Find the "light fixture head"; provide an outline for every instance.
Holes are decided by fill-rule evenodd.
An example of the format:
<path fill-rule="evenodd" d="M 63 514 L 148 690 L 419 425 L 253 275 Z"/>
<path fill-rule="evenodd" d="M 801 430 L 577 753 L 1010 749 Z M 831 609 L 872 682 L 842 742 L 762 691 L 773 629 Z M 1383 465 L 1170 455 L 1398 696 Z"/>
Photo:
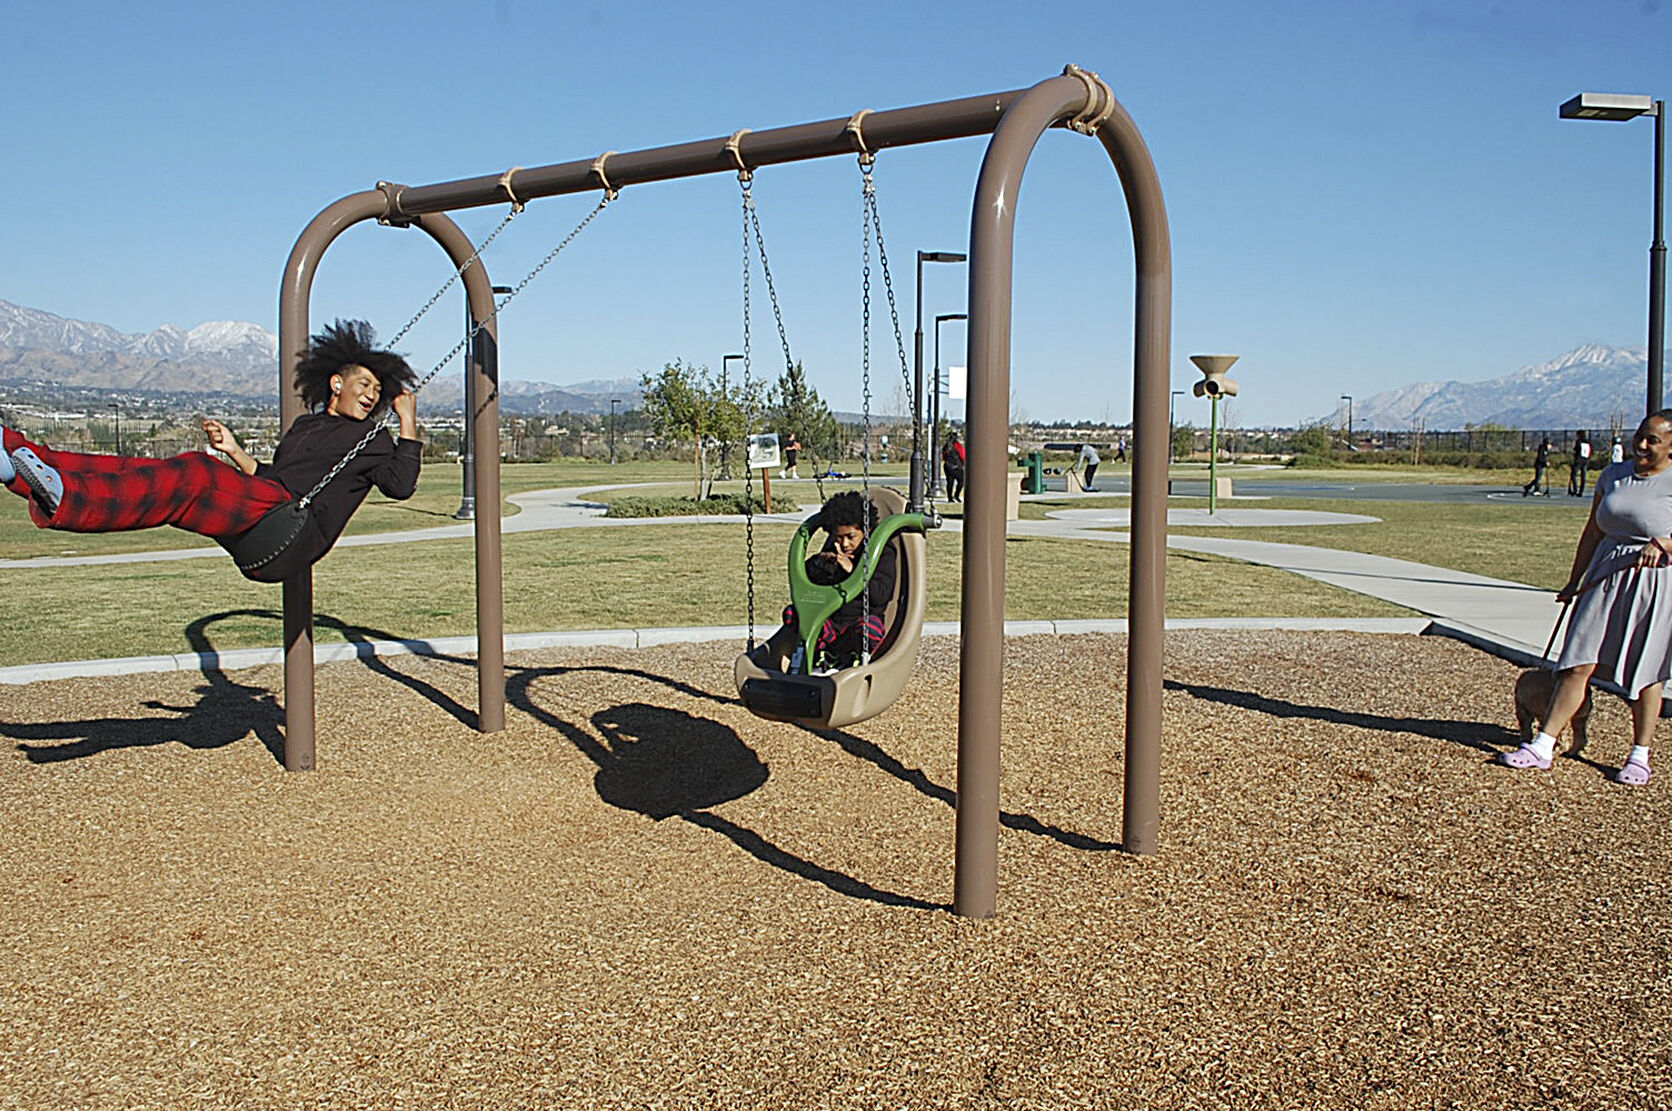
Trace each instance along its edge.
<path fill-rule="evenodd" d="M 1629 120 L 1641 115 L 1655 113 L 1655 102 L 1651 97 L 1644 95 L 1608 93 L 1581 93 L 1559 106 L 1559 117 L 1565 119 L 1584 119 L 1618 121 Z"/>

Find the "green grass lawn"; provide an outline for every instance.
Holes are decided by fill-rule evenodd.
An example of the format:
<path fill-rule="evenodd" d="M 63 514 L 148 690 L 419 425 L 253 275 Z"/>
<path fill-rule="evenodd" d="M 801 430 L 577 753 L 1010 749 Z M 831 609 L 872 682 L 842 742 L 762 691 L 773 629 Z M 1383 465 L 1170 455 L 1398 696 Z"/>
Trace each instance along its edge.
<path fill-rule="evenodd" d="M 0 665 L 279 644 L 280 588 L 249 583 L 223 558 L 184 561 L 7 571 L 0 599 Z M 677 523 L 507 535 L 504 546 L 507 630 L 512 632 L 624 627 L 744 624 L 749 619 L 744 530 L 739 526 Z M 474 586 L 471 543 L 463 539 L 336 550 L 315 567 L 315 603 L 321 643 L 341 638 L 340 625 L 374 636 L 431 637 L 474 633 Z M 1128 550 L 1124 544 L 1028 538 L 1010 540 L 1007 549 L 1007 616 L 1013 619 L 1126 617 Z M 1168 608 L 1172 616 L 1392 616 L 1399 608 L 1273 570 L 1186 553 L 1169 556 Z M 783 525 L 756 527 L 756 624 L 775 625 L 787 596 L 784 559 L 792 529 Z M 958 535 L 940 532 L 930 537 L 930 620 L 954 620 L 958 616 L 961 551 Z"/>
<path fill-rule="evenodd" d="M 1356 514 L 1380 518 L 1379 523 L 1269 528 L 1176 528 L 1169 531 L 1182 535 L 1229 535 L 1241 539 L 1297 544 L 1369 553 L 1420 562 L 1556 590 L 1565 583 L 1571 567 L 1574 550 L 1588 514 L 1589 502 L 1575 498 L 1572 505 L 1524 507 L 1513 501 L 1463 504 L 1321 499 L 1274 499 L 1246 505 L 1250 508 L 1293 509 Z"/>
<path fill-rule="evenodd" d="M 223 557 L 174 562 L 7 571 L 0 597 L 0 665 L 278 644 L 280 590 L 245 581 Z M 506 535 L 504 544 L 507 629 L 512 632 L 623 627 L 744 624 L 748 617 L 744 529 L 739 526 L 674 523 Z M 1383 519 L 1378 524 L 1233 530 L 1236 537 L 1367 551 L 1556 588 L 1565 578 L 1586 507 L 1523 507 L 1514 502 L 1461 505 L 1276 498 L 1259 506 L 1359 513 Z M 315 580 L 321 642 L 341 637 L 338 625 L 389 637 L 434 637 L 475 632 L 472 544 L 464 539 L 338 550 L 317 565 Z M 1016 619 L 1126 617 L 1128 551 L 1125 544 L 1013 537 L 1007 544 L 1007 616 Z M 1173 552 L 1168 559 L 1169 616 L 1393 616 L 1404 610 L 1274 570 L 1207 556 Z M 506 494 L 553 487 L 655 482 L 676 496 L 690 493 L 688 468 L 676 463 L 514 465 L 502 470 Z M 0 557 L 184 547 L 195 538 L 173 531 L 86 537 L 33 529 L 19 505 L 0 513 Z M 373 495 L 350 528 L 359 534 L 450 523 L 461 493 L 457 466 L 431 465 L 415 498 L 401 504 Z M 755 529 L 756 624 L 773 625 L 784 602 L 788 526 L 760 523 Z M 956 534 L 930 535 L 930 620 L 958 617 L 961 550 Z M 802 481 L 792 489 L 807 511 L 818 499 L 815 485 Z M 1025 503 L 1025 516 L 1042 516 L 1053 504 Z M 1224 535 L 1228 530 L 1180 529 L 1197 535 Z"/>
<path fill-rule="evenodd" d="M 11 559 L 72 555 L 88 556 L 214 546 L 211 541 L 180 530 L 169 528 L 114 534 L 76 534 L 35 528 L 22 503 L 0 495 L 0 558 Z M 574 462 L 505 465 L 501 469 L 501 490 L 505 497 L 529 491 L 561 487 L 651 483 L 659 484 L 649 490 L 629 491 L 687 498 L 693 491 L 689 464 L 663 461 L 610 466 L 606 463 Z M 416 494 L 406 501 L 395 501 L 373 491 L 351 521 L 344 535 L 362 535 L 452 525 L 463 494 L 461 467 L 453 463 L 425 464 Z M 805 481 L 791 484 L 777 483 L 777 492 L 787 492 L 810 512 L 817 499 L 817 484 Z M 904 477 L 897 469 L 886 469 L 879 474 L 879 481 L 903 485 Z M 715 485 L 717 491 L 743 493 L 745 483 L 741 479 Z M 502 501 L 502 513 L 508 518 L 520 511 L 508 501 Z M 758 474 L 753 489 L 760 496 Z M 598 501 L 608 501 L 609 494 L 600 494 Z"/>

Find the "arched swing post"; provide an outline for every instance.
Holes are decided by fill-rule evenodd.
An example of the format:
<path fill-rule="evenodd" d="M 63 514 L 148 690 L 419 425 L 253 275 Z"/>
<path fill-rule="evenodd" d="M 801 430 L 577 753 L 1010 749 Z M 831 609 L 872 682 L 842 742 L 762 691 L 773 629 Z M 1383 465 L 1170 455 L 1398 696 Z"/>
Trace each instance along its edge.
<path fill-rule="evenodd" d="M 1137 277 L 1133 418 L 1140 429 L 1134 459 L 1123 848 L 1146 854 L 1157 848 L 1166 522 L 1166 437 L 1171 286 L 1170 244 L 1159 181 L 1139 131 L 1101 80 L 1072 68 L 1029 89 L 862 114 L 863 144 L 871 151 L 992 133 L 976 194 L 969 262 L 969 494 L 965 529 L 955 909 L 962 915 L 984 917 L 995 913 L 1002 680 L 1006 453 L 1014 212 L 1022 172 L 1042 132 L 1064 122 L 1100 137 L 1123 185 L 1134 235 Z M 281 346 L 288 352 L 307 336 L 306 293 L 316 256 L 343 225 L 375 215 L 397 222 L 432 213 L 708 174 L 855 153 L 858 115 L 514 171 L 516 193 L 511 196 L 507 173 L 349 197 L 321 213 L 296 247 L 281 304 Z M 312 628 L 292 627 L 292 615 L 310 612 L 311 580 L 286 585 L 287 682 L 307 691 L 307 765 L 312 766 Z M 472 304 L 489 283 L 480 268 L 473 268 Z M 301 410 L 292 399 L 286 423 Z"/>
<path fill-rule="evenodd" d="M 484 399 L 474 417 L 479 459 L 475 472 L 477 511 L 475 522 L 478 626 L 479 729 L 490 733 L 504 728 L 503 608 L 498 431 L 497 348 L 492 287 L 484 265 L 479 259 L 462 274 L 473 320 L 489 322 L 479 331 L 469 373 L 476 374 L 476 396 Z M 395 186 L 346 196 L 321 211 L 304 230 L 289 256 L 281 285 L 279 319 L 281 434 L 306 410 L 293 382 L 294 370 L 310 334 L 309 309 L 312 285 L 323 253 L 344 230 L 367 219 L 389 219 Z M 292 771 L 314 770 L 316 759 L 313 611 L 313 584 L 310 570 L 283 583 L 285 687 L 285 768 Z M 442 246 L 457 269 L 476 253 L 468 237 L 445 214 L 428 214 L 398 222 L 417 224 Z"/>
<path fill-rule="evenodd" d="M 989 917 L 996 912 L 1004 629 L 1006 499 L 1014 224 L 1021 179 L 1034 147 L 1048 127 L 1072 120 L 1096 131 L 1111 158 L 1125 190 L 1137 255 L 1134 416 L 1138 429 L 1133 479 L 1123 849 L 1144 854 L 1157 850 L 1166 524 L 1166 441 L 1156 430 L 1166 427 L 1170 341 L 1171 260 L 1167 222 L 1157 175 L 1141 136 L 1106 85 L 1089 75 L 1053 77 L 1031 88 L 1009 106 L 992 137 L 978 181 L 973 208 L 969 266 L 967 499 L 964 532 L 954 912 L 964 916 Z"/>

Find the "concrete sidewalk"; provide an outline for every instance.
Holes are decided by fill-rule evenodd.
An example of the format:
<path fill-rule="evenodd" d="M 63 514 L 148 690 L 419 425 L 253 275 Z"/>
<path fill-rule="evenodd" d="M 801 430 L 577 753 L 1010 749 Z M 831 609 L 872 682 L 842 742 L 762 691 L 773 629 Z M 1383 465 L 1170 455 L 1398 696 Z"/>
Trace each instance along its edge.
<path fill-rule="evenodd" d="M 1549 591 L 1522 584 L 1391 558 L 1349 551 L 1235 539 L 1235 528 L 1375 521 L 1359 515 L 1236 509 L 1217 514 L 1211 523 L 1227 530 L 1227 536 L 1168 536 L 1168 547 L 1270 566 L 1407 608 L 1424 617 L 1394 622 L 1339 621 L 1305 623 L 1303 627 L 1434 633 L 1453 636 L 1524 666 L 1538 662 L 1560 610 Z M 742 523 L 742 516 L 612 519 L 588 496 L 620 484 L 533 491 L 510 498 L 522 511 L 504 522 L 505 533 L 567 528 L 686 523 Z M 215 654 L 213 662 L 196 653 L 117 660 L 78 661 L 0 669 L 0 683 L 30 682 L 37 679 L 188 668 L 253 666 L 278 660 L 276 647 Z M 1046 519 L 1010 521 L 1010 535 L 1129 544 L 1125 508 L 1061 509 Z M 702 627 L 678 630 L 611 630 L 507 636 L 507 649 L 569 644 L 612 644 L 639 646 L 671 640 L 743 640 L 743 628 Z M 319 660 L 387 653 L 466 653 L 474 651 L 474 637 L 319 646 Z M 108 556 L 0 560 L 0 569 L 225 556 L 219 547 Z M 462 523 L 426 529 L 344 538 L 342 546 L 469 538 L 473 526 Z M 1125 622 L 1010 622 L 1008 636 L 1035 632 L 1124 631 Z M 1200 509 L 1175 508 L 1168 512 L 1172 524 L 1202 524 Z M 1255 619 L 1252 623 L 1227 622 L 1225 627 L 1294 628 L 1286 619 Z M 809 510 L 756 518 L 797 525 Z M 925 630 L 929 636 L 956 633 L 956 623 Z M 961 532 L 961 520 L 947 520 L 943 532 Z"/>

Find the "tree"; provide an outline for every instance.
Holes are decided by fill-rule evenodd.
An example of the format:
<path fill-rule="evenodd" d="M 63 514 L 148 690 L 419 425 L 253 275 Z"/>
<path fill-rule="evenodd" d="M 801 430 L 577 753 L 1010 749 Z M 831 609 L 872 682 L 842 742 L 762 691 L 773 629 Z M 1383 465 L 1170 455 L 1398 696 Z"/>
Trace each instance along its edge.
<path fill-rule="evenodd" d="M 1324 458 L 1330 457 L 1332 453 L 1331 435 L 1329 429 L 1321 422 L 1301 428 L 1292 438 L 1291 445 L 1296 455 L 1309 455 Z"/>
<path fill-rule="evenodd" d="M 687 366 L 679 359 L 667 365 L 656 375 L 643 374 L 640 382 L 644 400 L 643 410 L 658 434 L 669 439 L 690 441 L 693 446 L 694 495 L 701 499 L 705 467 L 704 452 L 705 438 L 716 434 L 715 428 L 724 421 L 715 413 L 724 397 L 706 367 Z"/>
<path fill-rule="evenodd" d="M 784 437 L 795 435 L 810 458 L 832 460 L 841 455 L 842 430 L 816 389 L 807 383 L 803 365 L 798 362 L 787 368 L 769 390 L 766 405 L 766 425 Z"/>
<path fill-rule="evenodd" d="M 1184 460 L 1195 452 L 1196 428 L 1187 422 L 1176 426 L 1172 434 L 1173 448 L 1173 455 L 1175 459 Z"/>

